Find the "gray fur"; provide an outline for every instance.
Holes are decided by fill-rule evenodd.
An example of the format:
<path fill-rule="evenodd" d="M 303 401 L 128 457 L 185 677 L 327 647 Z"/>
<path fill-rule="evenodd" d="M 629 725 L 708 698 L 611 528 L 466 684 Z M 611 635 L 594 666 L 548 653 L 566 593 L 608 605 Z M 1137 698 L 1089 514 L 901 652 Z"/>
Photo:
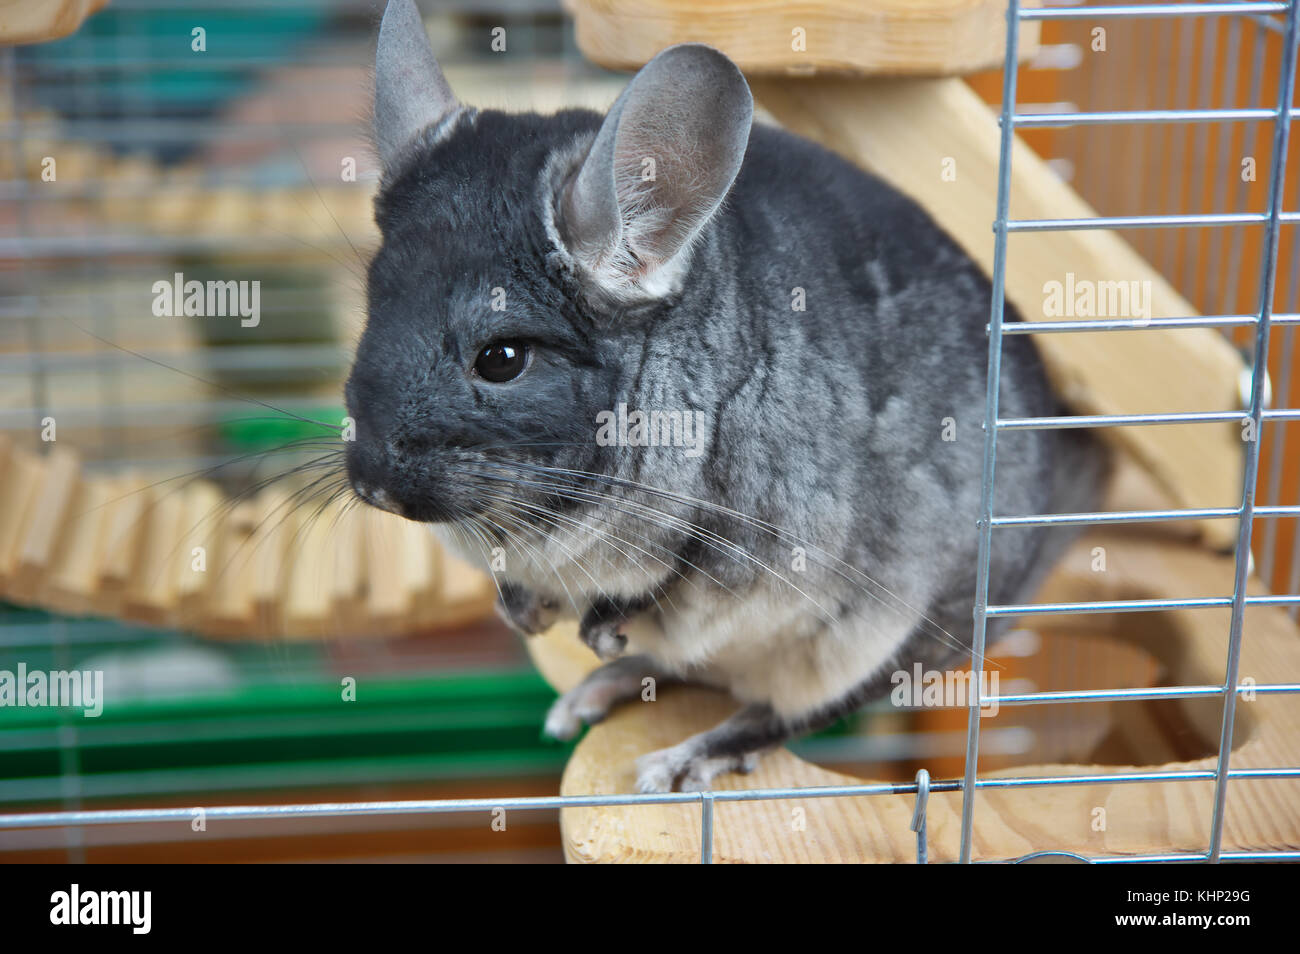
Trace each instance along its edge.
<path fill-rule="evenodd" d="M 673 221 L 654 232 L 690 254 L 642 258 L 634 283 L 612 283 L 588 266 L 601 230 L 566 226 L 565 190 L 592 157 L 603 157 L 602 135 L 624 128 L 638 99 L 671 96 L 677 56 L 726 78 L 719 54 L 694 48 L 657 57 L 608 118 L 577 110 L 546 117 L 480 112 L 472 120 L 418 135 L 400 162 L 388 167 L 375 213 L 385 240 L 369 269 L 369 317 L 346 392 L 358 439 L 348 446 L 348 470 L 357 492 L 430 524 L 462 554 L 488 568 L 492 547 L 502 548 L 517 626 L 535 626 L 524 591 L 586 621 L 584 632 L 601 651 L 648 657 L 663 674 L 725 688 L 746 705 L 727 723 L 641 764 L 641 788 L 707 784 L 718 771 L 752 764 L 753 755 L 888 692 L 890 673 L 918 661 L 933 669 L 958 664 L 970 643 L 981 480 L 989 283 L 969 257 L 910 199 L 809 142 L 756 126 L 724 202 L 737 124 L 748 126 L 748 95 L 709 96 L 694 79 L 670 103 L 675 126 L 710 140 L 659 143 L 720 165 L 686 176 L 672 161 L 659 167 Z M 996 513 L 1029 514 L 1085 510 L 1095 505 L 1103 470 L 1102 453 L 1081 431 L 1019 431 L 999 436 Z M 1070 530 L 995 530 L 991 555 L 991 602 L 1025 601 L 1070 537 Z M 702 455 L 671 446 L 608 446 L 596 440 L 598 416 L 619 406 L 703 413 Z M 1003 417 L 1062 414 L 1028 338 L 1005 340 L 1000 397 Z M 531 364 L 517 379 L 492 385 L 471 371 L 479 348 L 501 340 L 530 342 Z M 717 114 L 718 101 L 742 105 L 729 123 Z M 505 288 L 508 307 L 492 310 L 493 288 Z M 598 717 L 602 706 L 574 704 L 565 710 Z M 947 418 L 956 426 L 956 441 L 942 440 Z"/>
<path fill-rule="evenodd" d="M 381 22 L 376 57 L 376 90 L 374 120 L 374 135 L 382 163 L 387 168 L 397 164 L 406 149 L 420 132 L 441 122 L 460 108 L 433 55 L 418 10 L 412 0 L 391 0 Z"/>

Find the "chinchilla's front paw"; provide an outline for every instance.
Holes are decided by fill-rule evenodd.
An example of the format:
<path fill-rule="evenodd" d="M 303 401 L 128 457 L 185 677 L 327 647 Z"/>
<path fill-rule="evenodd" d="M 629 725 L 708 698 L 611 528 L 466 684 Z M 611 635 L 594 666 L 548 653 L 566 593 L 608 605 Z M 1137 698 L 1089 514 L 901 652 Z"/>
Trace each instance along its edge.
<path fill-rule="evenodd" d="M 498 616 L 511 627 L 523 635 L 532 636 L 543 632 L 553 624 L 559 615 L 559 607 L 556 601 L 540 596 L 532 591 L 514 584 L 502 583 L 495 607 Z"/>
<path fill-rule="evenodd" d="M 581 618 L 579 629 L 580 639 L 603 661 L 613 660 L 623 655 L 628 648 L 628 638 L 624 630 L 627 624 L 653 604 L 656 600 L 651 592 L 638 597 L 627 598 L 603 596 L 593 601 Z"/>
<path fill-rule="evenodd" d="M 603 661 L 610 661 L 622 655 L 627 648 L 627 637 L 619 631 L 626 622 L 623 618 L 608 618 L 593 622 L 589 617 L 582 621 L 579 631 L 580 639 Z"/>

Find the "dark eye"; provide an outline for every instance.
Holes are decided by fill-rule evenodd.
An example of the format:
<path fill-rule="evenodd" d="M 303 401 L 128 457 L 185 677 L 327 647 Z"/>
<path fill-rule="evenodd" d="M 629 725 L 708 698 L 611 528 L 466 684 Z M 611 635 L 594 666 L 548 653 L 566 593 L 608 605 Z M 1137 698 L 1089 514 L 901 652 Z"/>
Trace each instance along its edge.
<path fill-rule="evenodd" d="M 512 380 L 524 371 L 528 358 L 528 348 L 521 344 L 506 342 L 499 342 L 487 346 L 479 352 L 474 365 L 475 372 L 484 379 L 490 382 L 499 383 Z"/>

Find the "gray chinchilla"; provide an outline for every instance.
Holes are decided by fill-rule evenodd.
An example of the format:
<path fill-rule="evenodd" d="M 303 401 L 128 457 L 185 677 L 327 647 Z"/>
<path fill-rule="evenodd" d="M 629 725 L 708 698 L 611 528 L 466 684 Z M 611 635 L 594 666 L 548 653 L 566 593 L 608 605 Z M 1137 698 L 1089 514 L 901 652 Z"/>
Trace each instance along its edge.
<path fill-rule="evenodd" d="M 717 50 L 693 43 L 670 47 L 643 67 L 604 117 L 589 111 L 512 115 L 460 105 L 444 80 L 411 0 L 391 0 L 379 32 L 374 132 L 384 171 L 375 213 L 383 241 L 368 270 L 368 320 L 345 392 L 357 439 L 347 446 L 347 474 L 361 499 L 430 525 L 463 555 L 496 572 L 503 616 L 528 633 L 567 613 L 579 617 L 581 637 L 607 663 L 555 703 L 545 727 L 564 738 L 642 693 L 643 679 L 691 681 L 727 689 L 743 706 L 718 727 L 638 760 L 640 790 L 703 789 L 721 772 L 750 769 L 759 752 L 821 726 L 888 692 L 895 671 L 960 665 L 971 639 L 981 489 L 989 281 L 915 202 L 812 143 L 752 122 L 752 98 L 740 70 Z M 1104 455 L 1082 431 L 1021 430 L 999 435 L 996 512 L 1035 514 L 1091 509 L 1103 479 Z M 1024 601 L 1070 537 L 1069 530 L 996 529 L 990 554 L 992 603 Z M 1008 336 L 1001 361 L 1002 417 L 1061 414 L 1029 339 Z"/>

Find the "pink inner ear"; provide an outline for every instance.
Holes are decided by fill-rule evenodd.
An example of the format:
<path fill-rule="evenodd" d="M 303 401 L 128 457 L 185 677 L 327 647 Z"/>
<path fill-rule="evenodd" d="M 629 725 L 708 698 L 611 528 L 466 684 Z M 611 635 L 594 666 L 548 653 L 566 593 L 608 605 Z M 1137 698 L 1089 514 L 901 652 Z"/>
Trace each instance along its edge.
<path fill-rule="evenodd" d="M 567 249 L 604 291 L 617 297 L 642 298 L 664 295 L 680 280 L 689 257 L 686 250 L 717 209 L 737 175 L 747 145 L 752 115 L 752 98 L 741 72 L 718 51 L 698 44 L 683 44 L 661 52 L 637 74 L 610 110 L 580 168 L 561 199 Z M 644 176 L 646 158 L 654 160 L 654 178 Z"/>

